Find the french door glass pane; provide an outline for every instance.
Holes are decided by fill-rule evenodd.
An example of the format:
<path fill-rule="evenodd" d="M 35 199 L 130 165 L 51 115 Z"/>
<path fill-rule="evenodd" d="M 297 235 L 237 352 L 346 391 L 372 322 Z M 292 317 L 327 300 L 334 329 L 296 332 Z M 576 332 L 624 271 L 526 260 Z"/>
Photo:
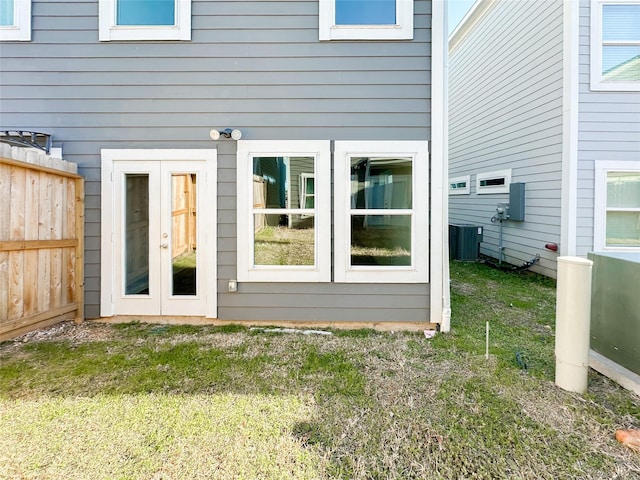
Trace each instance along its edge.
<path fill-rule="evenodd" d="M 411 215 L 351 215 L 351 266 L 411 266 Z"/>
<path fill-rule="evenodd" d="M 197 251 L 196 237 L 197 232 L 196 197 L 196 174 L 185 174 L 172 174 L 171 250 L 172 274 L 172 295 L 176 296 L 191 295 L 197 295 L 196 275 L 197 271 L 196 267 Z"/>
<path fill-rule="evenodd" d="M 125 179 L 126 190 L 125 197 L 125 294 L 130 295 L 149 294 L 149 174 L 126 174 Z"/>
<path fill-rule="evenodd" d="M 314 157 L 254 157 L 253 162 L 253 208 L 300 208 L 301 203 L 302 187 L 299 179 L 302 175 L 314 177 Z"/>
<path fill-rule="evenodd" d="M 335 17 L 336 25 L 396 25 L 396 0 L 335 0 Z M 402 2 L 407 0 L 398 0 Z"/>
<path fill-rule="evenodd" d="M 607 208 L 640 208 L 640 172 L 608 172 L 607 177 Z"/>
<path fill-rule="evenodd" d="M 283 214 L 269 214 L 255 213 L 254 218 L 254 266 L 292 266 L 296 265 L 303 266 L 315 265 L 315 242 L 314 219 L 313 215 Z"/>
<path fill-rule="evenodd" d="M 14 0 L 0 0 L 0 26 L 14 26 Z"/>
<path fill-rule="evenodd" d="M 175 25 L 175 0 L 117 0 L 116 25 L 162 26 L 168 26 Z"/>
<path fill-rule="evenodd" d="M 640 247 L 640 211 L 628 211 L 624 212 L 607 212 L 606 223 L 606 246 L 629 246 Z"/>
<path fill-rule="evenodd" d="M 356 209 L 412 209 L 412 160 L 408 158 L 382 157 L 378 158 L 360 157 L 351 157 L 351 208 Z"/>

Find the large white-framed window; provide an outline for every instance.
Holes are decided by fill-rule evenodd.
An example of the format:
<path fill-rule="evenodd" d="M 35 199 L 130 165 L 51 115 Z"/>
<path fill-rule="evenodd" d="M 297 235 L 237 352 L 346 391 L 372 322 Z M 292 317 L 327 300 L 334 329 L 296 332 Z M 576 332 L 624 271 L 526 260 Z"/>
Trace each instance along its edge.
<path fill-rule="evenodd" d="M 31 0 L 0 0 L 0 41 L 31 41 Z"/>
<path fill-rule="evenodd" d="M 594 251 L 640 251 L 640 168 L 637 164 L 631 165 L 632 162 L 614 161 L 595 161 L 594 228 Z"/>
<path fill-rule="evenodd" d="M 242 140 L 238 142 L 237 161 L 237 187 L 238 191 L 237 210 L 237 281 L 276 282 L 331 282 L 331 216 L 330 141 L 310 141 Z"/>
<path fill-rule="evenodd" d="M 590 81 L 592 90 L 621 91 L 640 91 L 640 0 L 591 0 L 591 35 L 590 60 L 591 64 Z"/>
<path fill-rule="evenodd" d="M 470 174 L 465 176 L 455 177 L 449 179 L 449 195 L 466 195 L 470 194 Z"/>
<path fill-rule="evenodd" d="M 319 40 L 409 40 L 413 38 L 413 0 L 319 0 Z"/>
<path fill-rule="evenodd" d="M 511 182 L 512 172 L 511 168 L 503 170 L 479 173 L 476 176 L 476 194 L 486 194 L 505 193 L 509 193 L 509 186 Z"/>
<path fill-rule="evenodd" d="M 429 242 L 428 234 L 429 216 L 428 142 L 412 141 L 335 141 L 334 154 L 334 281 L 339 282 L 378 283 L 428 283 L 428 249 L 423 247 Z"/>
<path fill-rule="evenodd" d="M 191 39 L 191 0 L 99 0 L 99 41 L 115 41 L 176 40 L 187 41 Z"/>

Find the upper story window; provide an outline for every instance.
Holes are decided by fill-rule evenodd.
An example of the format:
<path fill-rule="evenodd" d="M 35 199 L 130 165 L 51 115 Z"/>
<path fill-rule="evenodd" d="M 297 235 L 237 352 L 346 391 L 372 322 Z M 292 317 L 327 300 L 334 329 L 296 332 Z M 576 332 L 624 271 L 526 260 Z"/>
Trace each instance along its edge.
<path fill-rule="evenodd" d="M 632 169 L 631 162 L 621 162 L 597 161 L 595 167 L 594 232 L 594 251 L 616 250 L 620 251 L 629 250 L 635 251 L 640 249 L 640 169 Z"/>
<path fill-rule="evenodd" d="M 0 0 L 0 41 L 31 41 L 31 0 Z"/>
<path fill-rule="evenodd" d="M 330 145 L 328 141 L 238 141 L 237 165 L 238 210 L 237 221 L 237 277 L 238 281 L 325 282 L 331 281 L 331 222 Z"/>
<path fill-rule="evenodd" d="M 191 0 L 99 0 L 100 15 L 99 32 L 100 41 L 131 40 L 191 40 Z"/>
<path fill-rule="evenodd" d="M 413 38 L 413 0 L 320 0 L 319 7 L 319 40 L 409 40 Z"/>
<path fill-rule="evenodd" d="M 592 0 L 591 5 L 591 86 L 592 90 L 640 91 L 640 0 Z"/>

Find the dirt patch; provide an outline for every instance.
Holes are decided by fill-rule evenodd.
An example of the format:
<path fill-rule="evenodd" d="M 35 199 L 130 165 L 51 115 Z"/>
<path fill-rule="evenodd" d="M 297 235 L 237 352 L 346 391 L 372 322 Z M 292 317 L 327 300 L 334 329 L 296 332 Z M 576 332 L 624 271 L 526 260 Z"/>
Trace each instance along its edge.
<path fill-rule="evenodd" d="M 45 328 L 26 333 L 13 339 L 0 343 L 0 353 L 6 353 L 14 347 L 28 343 L 35 343 L 49 341 L 68 341 L 74 344 L 78 344 L 99 341 L 106 341 L 113 340 L 114 336 L 113 328 L 109 325 L 105 324 L 89 322 L 85 322 L 81 324 L 76 324 L 72 321 L 67 321 Z"/>

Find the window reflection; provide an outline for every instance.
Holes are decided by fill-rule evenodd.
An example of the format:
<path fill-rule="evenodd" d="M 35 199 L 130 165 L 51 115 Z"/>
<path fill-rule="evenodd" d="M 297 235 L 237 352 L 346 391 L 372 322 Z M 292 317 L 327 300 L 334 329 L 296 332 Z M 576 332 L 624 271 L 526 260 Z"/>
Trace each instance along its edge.
<path fill-rule="evenodd" d="M 314 157 L 254 157 L 253 162 L 254 188 L 253 187 L 254 208 L 281 208 L 285 209 L 313 208 L 313 201 L 308 200 L 313 197 L 314 185 Z"/>
<path fill-rule="evenodd" d="M 254 257 L 254 266 L 276 266 L 315 265 L 315 238 L 314 221 L 315 195 L 315 158 L 303 156 L 297 157 L 277 156 L 279 157 L 254 157 L 253 162 Z"/>
<path fill-rule="evenodd" d="M 314 216 L 293 215 L 263 214 L 254 214 L 254 265 L 282 266 L 305 265 L 315 265 L 315 243 Z"/>
<path fill-rule="evenodd" d="M 411 266 L 411 215 L 352 215 L 351 220 L 351 265 L 382 266 Z"/>
<path fill-rule="evenodd" d="M 172 221 L 171 239 L 172 286 L 172 296 L 197 295 L 197 223 L 196 208 L 197 202 L 196 191 L 197 181 L 196 174 L 172 174 L 172 211 L 171 215 Z"/>
<path fill-rule="evenodd" d="M 412 162 L 410 158 L 381 158 L 355 157 L 351 160 L 351 208 L 356 209 L 412 209 Z"/>
<path fill-rule="evenodd" d="M 145 174 L 126 174 L 125 179 L 126 192 L 125 197 L 125 294 L 132 295 L 149 294 L 149 176 Z"/>

